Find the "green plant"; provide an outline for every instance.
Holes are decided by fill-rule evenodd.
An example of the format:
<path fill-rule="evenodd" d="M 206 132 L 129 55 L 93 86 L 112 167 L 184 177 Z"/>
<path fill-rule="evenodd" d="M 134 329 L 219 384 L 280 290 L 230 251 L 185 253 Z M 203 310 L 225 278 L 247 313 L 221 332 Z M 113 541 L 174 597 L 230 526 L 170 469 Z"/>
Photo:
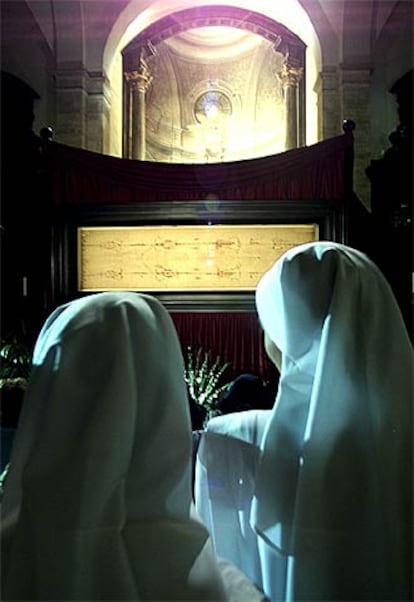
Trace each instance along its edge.
<path fill-rule="evenodd" d="M 1 425 L 11 427 L 10 420 L 12 423 L 12 428 L 16 428 L 18 418 L 24 393 L 27 386 L 32 364 L 32 352 L 30 348 L 13 337 L 10 341 L 2 341 L 0 348 L 0 384 L 1 398 L 0 411 Z M 0 500 L 3 494 L 4 485 L 8 472 L 9 462 L 4 467 L 0 475 Z"/>
<path fill-rule="evenodd" d="M 0 386 L 3 386 L 5 383 L 10 384 L 14 381 L 18 386 L 28 381 L 32 363 L 32 350 L 15 338 L 9 341 L 2 341 L 0 349 Z"/>
<path fill-rule="evenodd" d="M 188 393 L 191 400 L 206 411 L 205 423 L 211 417 L 221 413 L 218 407 L 218 403 L 221 394 L 230 386 L 231 382 L 221 384 L 220 381 L 223 374 L 231 364 L 227 362 L 222 363 L 220 356 L 216 356 L 213 362 L 211 358 L 211 352 L 207 351 L 200 347 L 195 353 L 190 345 L 187 349 L 184 378 L 187 385 Z"/>

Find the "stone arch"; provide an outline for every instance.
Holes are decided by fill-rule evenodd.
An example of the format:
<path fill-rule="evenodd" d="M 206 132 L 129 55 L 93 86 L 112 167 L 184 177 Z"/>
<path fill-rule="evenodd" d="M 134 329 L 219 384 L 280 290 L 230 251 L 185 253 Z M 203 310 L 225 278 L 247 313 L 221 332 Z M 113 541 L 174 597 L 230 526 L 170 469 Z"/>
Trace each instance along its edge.
<path fill-rule="evenodd" d="M 244 30 L 259 35 L 277 46 L 282 53 L 291 52 L 297 48 L 297 52 L 304 52 L 305 44 L 300 38 L 286 27 L 264 15 L 238 7 L 220 6 L 209 7 L 200 6 L 175 12 L 150 25 L 145 29 L 122 50 L 125 58 L 142 46 L 142 39 L 151 41 L 152 45 L 155 46 L 162 41 L 189 29 L 212 26 L 225 26 Z"/>

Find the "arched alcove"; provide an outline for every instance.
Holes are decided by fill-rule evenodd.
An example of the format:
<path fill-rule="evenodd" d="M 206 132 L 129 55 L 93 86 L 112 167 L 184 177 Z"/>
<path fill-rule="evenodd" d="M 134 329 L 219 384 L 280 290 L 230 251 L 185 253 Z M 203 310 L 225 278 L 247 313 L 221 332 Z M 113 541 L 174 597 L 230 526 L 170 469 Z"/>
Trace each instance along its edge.
<path fill-rule="evenodd" d="M 195 36 L 203 38 L 204 45 L 212 51 L 221 48 L 226 61 L 230 64 L 229 51 L 234 45 L 245 51 L 243 62 L 246 67 L 246 57 L 250 52 L 250 87 L 259 85 L 263 88 L 257 98 L 258 90 L 244 109 L 247 114 L 254 104 L 262 116 L 261 134 L 256 135 L 256 143 L 248 145 L 243 150 L 240 138 L 234 145 L 239 150 L 227 154 L 226 159 L 245 158 L 281 152 L 286 148 L 279 132 L 278 139 L 269 140 L 273 121 L 276 129 L 280 121 L 279 112 L 269 113 L 259 102 L 266 104 L 265 96 L 282 94 L 277 78 L 278 62 L 283 55 L 274 51 L 278 34 L 275 30 L 282 29 L 287 38 L 298 40 L 306 50 L 304 63 L 306 84 L 302 86 L 298 105 L 303 107 L 298 114 L 299 145 L 315 143 L 318 139 L 317 109 L 317 94 L 314 89 L 320 69 L 320 48 L 315 31 L 305 11 L 296 0 L 283 3 L 283 13 L 280 7 L 269 7 L 268 3 L 234 2 L 221 6 L 206 2 L 201 5 L 191 2 L 181 2 L 174 6 L 175 15 L 180 14 L 180 20 L 171 15 L 171 5 L 167 6 L 163 2 L 147 3 L 145 10 L 142 3 L 131 3 L 119 17 L 107 41 L 104 56 L 104 67 L 111 87 L 110 132 L 110 154 L 121 156 L 126 143 L 122 139 L 122 116 L 128 108 L 122 105 L 123 89 L 123 67 L 122 52 L 137 40 L 150 39 L 152 48 L 157 46 L 163 60 L 151 58 L 153 63 L 162 63 L 165 81 L 170 82 L 172 89 L 164 92 L 170 99 L 183 92 L 176 82 L 177 57 L 182 51 L 184 45 L 193 50 L 193 60 L 179 67 L 187 71 L 195 68 L 197 56 Z M 155 129 L 160 125 L 155 114 L 157 109 L 153 107 L 148 130 L 154 129 L 149 135 L 150 160 L 170 161 L 172 156 L 168 152 L 165 134 L 157 139 Z M 174 119 L 182 118 L 181 109 L 173 99 L 169 118 L 170 138 L 187 136 L 192 139 L 193 148 L 199 145 L 195 131 L 200 130 L 195 120 L 186 124 L 186 128 L 174 128 Z M 211 31 L 218 27 L 226 28 L 230 35 L 230 42 L 221 41 L 217 44 L 206 40 Z M 197 159 L 190 149 L 187 153 L 182 142 L 176 161 L 186 160 L 192 162 Z M 194 96 L 200 88 L 196 82 L 192 88 L 187 85 L 188 105 L 194 107 L 197 100 Z M 224 94 L 226 86 L 223 78 L 214 73 L 213 80 L 219 84 L 212 90 L 217 94 Z M 232 108 L 240 109 L 240 96 L 244 94 L 239 91 L 233 95 L 227 95 Z M 243 69 L 243 64 L 235 58 L 233 63 L 235 75 L 237 69 Z M 241 126 L 239 120 L 238 131 L 244 131 L 245 138 L 252 130 Z M 270 69 L 272 71 L 274 90 L 270 92 Z M 216 52 L 212 63 L 223 61 Z M 259 69 L 267 70 L 266 78 L 261 77 Z M 211 160 L 222 160 L 219 152 Z M 207 94 L 210 90 L 206 87 L 200 94 Z M 199 156 L 198 161 L 210 160 Z M 210 22 L 206 17 L 206 12 L 210 14 Z M 190 19 L 181 19 L 186 14 Z M 232 134 L 228 139 L 236 140 Z"/>
<path fill-rule="evenodd" d="M 124 96 L 123 129 L 125 136 L 123 152 L 125 157 L 170 162 L 212 162 L 243 159 L 277 153 L 305 144 L 305 45 L 301 39 L 284 26 L 258 13 L 233 7 L 211 6 L 183 10 L 165 17 L 144 30 L 123 50 Z"/>

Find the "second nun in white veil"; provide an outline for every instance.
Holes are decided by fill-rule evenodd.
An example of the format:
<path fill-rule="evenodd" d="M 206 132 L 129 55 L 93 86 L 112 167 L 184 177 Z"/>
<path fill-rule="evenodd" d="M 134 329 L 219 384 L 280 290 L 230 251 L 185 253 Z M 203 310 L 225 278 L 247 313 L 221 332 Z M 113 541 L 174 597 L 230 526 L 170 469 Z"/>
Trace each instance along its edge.
<path fill-rule="evenodd" d="M 256 476 L 252 521 L 257 532 L 268 544 L 291 559 L 288 598 L 298 600 L 412 600 L 411 536 L 412 532 L 412 347 L 397 304 L 388 284 L 376 266 L 362 253 L 340 244 L 321 242 L 297 247 L 284 254 L 264 276 L 257 287 L 256 303 L 269 355 L 277 362 L 281 353 L 281 373 L 276 403 L 263 438 L 261 460 Z"/>
<path fill-rule="evenodd" d="M 183 372 L 183 361 L 175 329 L 168 313 L 155 298 L 131 293 L 100 293 L 68 303 L 52 313 L 38 337 L 33 356 L 33 371 L 19 424 L 4 493 L 1 537 L 2 549 L 2 600 L 225 600 L 226 594 L 204 525 L 191 517 L 191 430 Z"/>

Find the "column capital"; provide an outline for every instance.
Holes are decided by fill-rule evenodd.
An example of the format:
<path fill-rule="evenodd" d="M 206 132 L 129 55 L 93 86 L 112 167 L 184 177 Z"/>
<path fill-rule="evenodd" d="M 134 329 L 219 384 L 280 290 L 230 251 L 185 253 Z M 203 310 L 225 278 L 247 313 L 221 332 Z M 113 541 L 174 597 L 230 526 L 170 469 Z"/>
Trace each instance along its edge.
<path fill-rule="evenodd" d="M 303 67 L 294 66 L 286 62 L 283 62 L 282 69 L 278 72 L 278 76 L 283 86 L 297 86 L 301 80 L 303 75 Z"/>
<path fill-rule="evenodd" d="M 139 65 L 137 69 L 124 73 L 125 79 L 130 85 L 133 90 L 137 90 L 139 91 L 146 92 L 153 79 L 150 72 L 149 68 L 143 56 L 143 53 L 141 53 L 139 61 Z"/>

